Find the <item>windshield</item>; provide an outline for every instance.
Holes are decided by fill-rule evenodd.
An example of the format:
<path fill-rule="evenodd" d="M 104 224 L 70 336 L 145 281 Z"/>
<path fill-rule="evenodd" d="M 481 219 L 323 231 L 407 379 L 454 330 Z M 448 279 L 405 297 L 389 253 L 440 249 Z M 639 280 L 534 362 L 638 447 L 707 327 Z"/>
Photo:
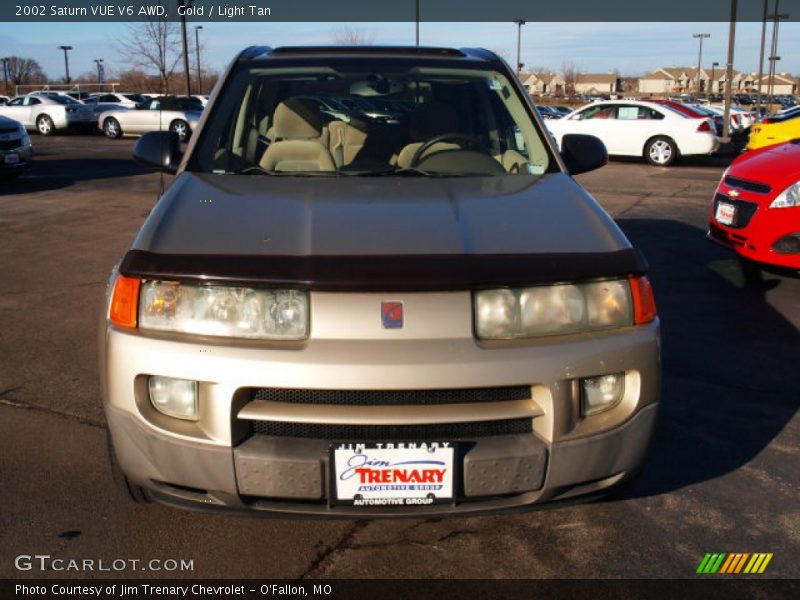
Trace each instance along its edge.
<path fill-rule="evenodd" d="M 517 91 L 502 73 L 490 70 L 440 67 L 363 60 L 315 66 L 243 68 L 232 76 L 223 89 L 204 128 L 187 168 L 193 171 L 227 174 L 309 176 L 370 175 L 467 176 L 534 175 L 558 169 L 529 111 Z"/>

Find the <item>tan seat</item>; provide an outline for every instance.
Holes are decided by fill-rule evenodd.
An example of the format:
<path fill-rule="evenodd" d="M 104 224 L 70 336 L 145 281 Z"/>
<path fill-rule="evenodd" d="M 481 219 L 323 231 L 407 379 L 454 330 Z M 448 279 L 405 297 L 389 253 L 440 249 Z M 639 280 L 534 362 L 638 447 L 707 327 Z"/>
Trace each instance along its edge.
<path fill-rule="evenodd" d="M 328 129 L 330 141 L 330 150 L 337 167 L 350 165 L 355 159 L 364 147 L 368 136 L 366 124 L 361 121 L 353 118 L 349 124 L 342 121 L 333 121 L 328 124 Z"/>
<path fill-rule="evenodd" d="M 394 161 L 399 167 L 408 168 L 416 152 L 425 142 L 438 135 L 459 132 L 458 120 L 453 108 L 445 104 L 437 103 L 423 104 L 412 114 L 409 131 L 409 138 L 414 141 L 405 146 L 399 153 Z M 426 150 L 421 158 L 445 150 L 460 149 L 459 144 L 447 142 L 438 142 Z"/>
<path fill-rule="evenodd" d="M 336 166 L 327 145 L 322 140 L 327 140 L 324 121 L 318 112 L 298 98 L 289 98 L 277 106 L 273 118 L 273 124 L 269 132 L 273 140 L 261 158 L 260 166 L 268 170 L 285 171 L 336 171 Z"/>

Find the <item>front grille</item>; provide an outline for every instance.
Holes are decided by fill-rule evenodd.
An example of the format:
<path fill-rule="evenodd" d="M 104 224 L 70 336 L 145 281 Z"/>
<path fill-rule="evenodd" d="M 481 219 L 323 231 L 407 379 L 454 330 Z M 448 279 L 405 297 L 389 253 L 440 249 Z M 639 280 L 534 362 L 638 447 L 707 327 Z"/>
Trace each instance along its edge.
<path fill-rule="evenodd" d="M 252 430 L 255 435 L 347 441 L 396 440 L 427 440 L 434 441 L 464 439 L 516 434 L 527 434 L 532 432 L 532 420 L 527 418 L 480 422 L 410 425 L 339 425 L 294 423 L 263 421 L 252 421 Z"/>
<path fill-rule="evenodd" d="M 758 204 L 741 200 L 736 200 L 718 192 L 715 197 L 714 206 L 714 213 L 716 216 L 718 203 L 721 201 L 735 205 L 736 209 L 733 223 L 725 226 L 732 228 L 743 228 L 747 226 L 758 209 Z"/>
<path fill-rule="evenodd" d="M 20 139 L 16 139 L 12 140 L 8 140 L 0 141 L 0 150 L 11 150 L 21 147 L 22 143 Z"/>
<path fill-rule="evenodd" d="M 729 186 L 757 193 L 766 194 L 771 192 L 771 186 L 767 184 L 750 181 L 731 176 L 726 176 L 724 181 Z"/>
<path fill-rule="evenodd" d="M 742 247 L 746 245 L 747 241 L 747 238 L 726 231 L 720 228 L 713 223 L 709 223 L 709 232 L 713 238 L 726 244 L 731 244 Z"/>
<path fill-rule="evenodd" d="M 333 390 L 268 388 L 254 389 L 251 396 L 252 400 L 258 400 L 283 403 L 364 406 L 432 405 L 462 403 L 487 403 L 531 399 L 531 386 L 512 386 L 504 387 L 416 390 Z"/>

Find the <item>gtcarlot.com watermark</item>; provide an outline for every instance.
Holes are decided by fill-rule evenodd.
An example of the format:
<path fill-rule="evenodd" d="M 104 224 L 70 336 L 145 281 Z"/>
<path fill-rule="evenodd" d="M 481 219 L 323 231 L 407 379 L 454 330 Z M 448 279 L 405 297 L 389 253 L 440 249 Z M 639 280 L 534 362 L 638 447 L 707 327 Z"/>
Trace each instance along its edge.
<path fill-rule="evenodd" d="M 39 554 L 33 555 L 27 555 L 23 554 L 16 557 L 14 561 L 15 568 L 20 571 L 45 572 L 114 572 L 137 571 L 160 572 L 194 572 L 194 559 L 156 559 L 118 558 L 109 560 L 88 558 L 55 558 L 50 555 Z"/>

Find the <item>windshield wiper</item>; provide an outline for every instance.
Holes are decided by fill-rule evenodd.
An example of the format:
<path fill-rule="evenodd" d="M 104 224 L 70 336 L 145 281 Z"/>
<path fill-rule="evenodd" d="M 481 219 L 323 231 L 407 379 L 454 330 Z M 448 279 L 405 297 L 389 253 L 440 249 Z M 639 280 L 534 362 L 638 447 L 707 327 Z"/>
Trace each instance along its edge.
<path fill-rule="evenodd" d="M 287 176 L 310 177 L 333 177 L 341 175 L 336 171 L 277 171 L 265 169 L 257 165 L 252 165 L 236 171 L 227 171 L 223 174 L 242 175 L 259 175 L 280 176 L 289 177 Z"/>
<path fill-rule="evenodd" d="M 404 167 L 396 167 L 391 169 L 371 171 L 345 171 L 341 173 L 350 176 L 375 177 L 384 176 L 405 176 L 428 177 L 458 177 L 480 175 L 472 173 L 435 172 L 427 171 L 418 168 Z"/>

